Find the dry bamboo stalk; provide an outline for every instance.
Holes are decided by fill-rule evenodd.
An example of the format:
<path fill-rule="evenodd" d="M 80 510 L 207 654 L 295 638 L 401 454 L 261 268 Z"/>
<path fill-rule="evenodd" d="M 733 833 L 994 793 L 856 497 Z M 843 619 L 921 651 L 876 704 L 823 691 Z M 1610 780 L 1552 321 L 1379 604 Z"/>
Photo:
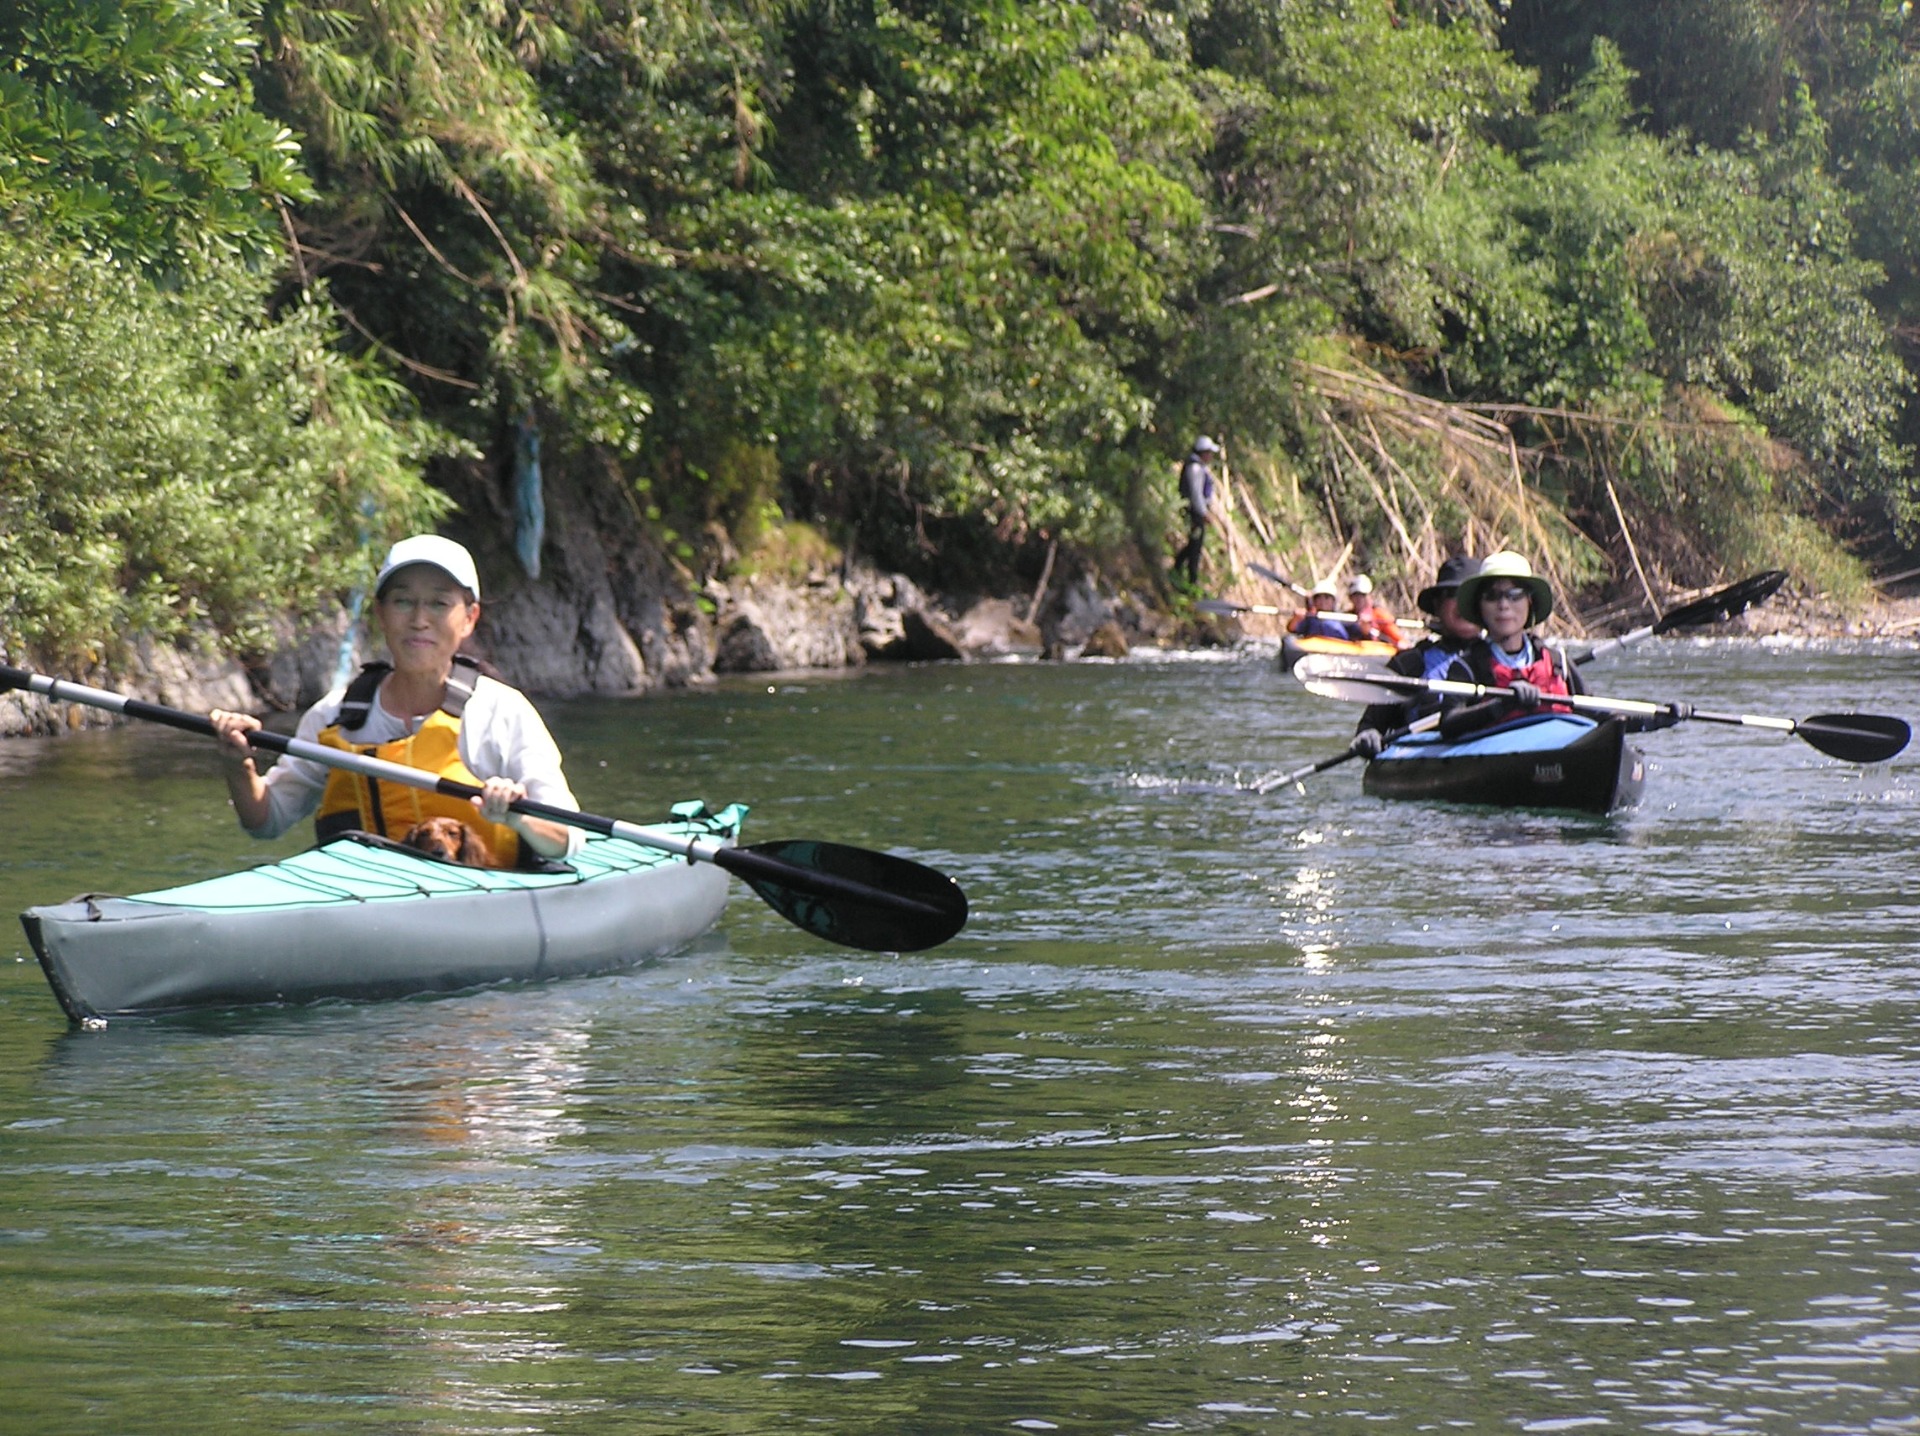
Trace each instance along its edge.
<path fill-rule="evenodd" d="M 1353 552 L 1355 544 L 1354 539 L 1348 538 L 1330 566 L 1323 569 L 1316 569 L 1315 587 L 1321 583 L 1334 584 L 1340 572 L 1344 570 Z"/>
<path fill-rule="evenodd" d="M 1622 535 L 1644 594 L 1656 620 L 1664 616 L 1664 612 L 1653 593 L 1611 477 L 1606 476 L 1605 487 L 1621 527 Z"/>
<path fill-rule="evenodd" d="M 1047 552 L 1040 577 L 1029 603 L 1026 614 L 1026 623 L 1033 623 L 1049 583 L 1055 560 L 1057 547 L 1057 539 L 1050 538 Z"/>
<path fill-rule="evenodd" d="M 1381 489 L 1371 466 L 1358 453 L 1347 438 L 1343 429 L 1336 427 L 1334 432 L 1341 445 L 1366 479 L 1382 512 L 1386 515 L 1406 546 L 1410 556 L 1415 556 L 1412 541 L 1397 511 L 1390 507 Z"/>
<path fill-rule="evenodd" d="M 1272 552 L 1277 546 L 1272 531 L 1255 501 L 1253 494 L 1249 486 L 1236 475 L 1234 481 L 1239 484 L 1244 508 L 1250 520 L 1261 537 L 1267 550 Z"/>
<path fill-rule="evenodd" d="M 1410 568 L 1419 565 L 1421 555 L 1408 530 L 1404 516 L 1396 500 L 1388 497 L 1375 480 L 1373 472 L 1369 467 L 1368 476 L 1376 496 L 1405 547 Z M 1388 479 L 1391 485 L 1394 470 L 1397 466 L 1381 439 L 1370 416 L 1366 421 L 1369 434 L 1375 449 L 1387 467 Z"/>
<path fill-rule="evenodd" d="M 1391 397 L 1403 408 L 1425 409 L 1447 414 L 1457 425 L 1481 428 L 1492 434 L 1506 435 L 1508 426 L 1468 405 L 1440 401 L 1393 384 L 1376 376 L 1338 370 L 1309 362 L 1301 365 L 1306 371 L 1322 376 L 1337 385 L 1351 385 L 1370 392 Z"/>

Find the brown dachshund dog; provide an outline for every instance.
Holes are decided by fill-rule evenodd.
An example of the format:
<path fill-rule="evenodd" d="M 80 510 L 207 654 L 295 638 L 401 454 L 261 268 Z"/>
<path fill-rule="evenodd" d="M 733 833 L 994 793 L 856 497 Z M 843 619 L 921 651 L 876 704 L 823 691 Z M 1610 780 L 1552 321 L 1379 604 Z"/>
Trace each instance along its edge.
<path fill-rule="evenodd" d="M 484 838 L 472 828 L 457 819 L 449 817 L 434 817 L 417 824 L 408 830 L 401 841 L 405 845 L 446 861 L 484 868 L 492 865 L 492 855 Z"/>

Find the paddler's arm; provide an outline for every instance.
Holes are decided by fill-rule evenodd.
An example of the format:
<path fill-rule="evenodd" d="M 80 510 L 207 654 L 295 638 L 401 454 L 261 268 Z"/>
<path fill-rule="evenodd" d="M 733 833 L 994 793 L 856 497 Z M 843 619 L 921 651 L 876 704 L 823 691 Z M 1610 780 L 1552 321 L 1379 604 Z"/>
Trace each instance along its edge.
<path fill-rule="evenodd" d="M 569 851 L 570 830 L 562 825 L 509 811 L 509 805 L 528 795 L 525 785 L 505 778 L 495 777 L 483 780 L 481 797 L 472 800 L 486 821 L 507 826 L 515 832 L 524 844 L 541 857 L 554 858 L 564 857 Z"/>
<path fill-rule="evenodd" d="M 222 769 L 232 802 L 242 826 L 250 831 L 265 827 L 270 816 L 270 802 L 265 782 L 256 769 L 246 733 L 261 729 L 260 720 L 252 715 L 213 709 L 208 715 L 216 730 Z"/>

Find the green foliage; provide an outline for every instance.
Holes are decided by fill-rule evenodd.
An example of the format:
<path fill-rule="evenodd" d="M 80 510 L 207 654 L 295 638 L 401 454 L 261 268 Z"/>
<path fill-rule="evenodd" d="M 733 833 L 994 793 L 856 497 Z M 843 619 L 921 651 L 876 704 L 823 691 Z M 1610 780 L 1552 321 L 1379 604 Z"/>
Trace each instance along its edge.
<path fill-rule="evenodd" d="M 421 462 L 445 442 L 410 415 L 405 393 L 335 351 L 332 318 L 320 294 L 271 323 L 262 320 L 263 283 L 231 264 L 211 264 L 199 282 L 180 292 L 163 292 L 104 259 L 57 247 L 44 234 L 0 231 L 0 644 L 59 662 L 96 662 L 139 633 L 169 638 L 212 627 L 244 646 L 264 639 L 265 624 L 288 607 L 316 609 L 368 577 L 362 505 L 371 505 L 379 530 L 396 533 L 431 522 L 446 504 L 416 477 Z"/>
<path fill-rule="evenodd" d="M 54 0 L 0 18 L 0 209 L 169 277 L 165 299 L 98 259 L 50 255 L 92 313 L 56 305 L 13 250 L 11 303 L 43 331 L 4 341 L 35 467 L 11 457 L 7 562 L 57 547 L 77 597 L 33 578 L 11 635 L 82 646 L 96 630 L 200 616 L 238 626 L 280 592 L 312 597 L 336 580 L 362 495 L 378 490 L 382 518 L 425 512 L 410 470 L 433 439 L 349 351 L 404 379 L 435 425 L 487 444 L 532 413 L 548 441 L 550 483 L 613 471 L 663 544 L 690 560 L 718 522 L 764 557 L 817 532 L 940 579 L 1044 537 L 1106 553 L 1162 547 L 1175 460 L 1197 431 L 1285 460 L 1291 505 L 1411 569 L 1423 561 L 1401 529 L 1531 533 L 1576 578 L 1600 552 L 1546 511 L 1605 530 L 1607 482 L 1731 552 L 1758 541 L 1714 524 L 1729 503 L 1800 543 L 1802 514 L 1920 539 L 1919 412 L 1887 336 L 1903 335 L 1920 364 L 1920 72 L 1911 7 L 1818 0 L 1540 0 L 1520 8 L 1484 0 L 1029 0 L 578 0 L 532 7 L 437 0 Z M 247 473 L 258 513 L 219 550 L 176 477 Z M 1487 441 L 1471 415 L 1505 405 L 1531 458 L 1522 503 L 1501 460 L 1469 482 L 1456 459 Z M 1337 353 L 1406 387 L 1394 406 L 1301 382 L 1307 360 Z M 288 312 L 274 323 L 229 257 L 262 257 L 285 237 Z M 1682 442 L 1698 405 L 1726 415 L 1750 447 Z"/>
<path fill-rule="evenodd" d="M 882 548 L 910 545 L 927 521 L 983 522 L 1011 535 L 1042 528 L 1110 542 L 1124 534 L 1131 462 L 1117 456 L 1152 422 L 1153 396 L 1136 371 L 1180 326 L 1208 254 L 1196 188 L 1209 127 L 1188 82 L 1137 37 L 1100 33 L 1083 7 L 1067 5 L 957 4 L 794 9 L 761 26 L 686 27 L 680 72 L 643 71 L 644 51 L 620 57 L 655 87 L 648 106 L 614 104 L 572 72 L 549 83 L 574 101 L 580 134 L 600 163 L 618 249 L 603 286 L 645 308 L 631 365 L 643 388 L 666 397 L 651 448 L 662 472 L 708 471 L 737 432 L 771 446 L 788 472 L 812 475 L 802 500 L 832 522 L 863 527 Z M 609 7 L 593 54 L 603 70 L 613 39 L 636 33 L 633 16 Z M 731 115 L 711 112 L 713 94 L 730 96 Z"/>
<path fill-rule="evenodd" d="M 1848 504 L 1871 528 L 1900 530 L 1908 544 L 1920 543 L 1913 452 L 1920 435 L 1920 69 L 1920 15 L 1910 0 L 1699 0 L 1653 5 L 1641 0 L 1539 0 L 1517 9 L 1505 28 L 1507 43 L 1522 57 L 1543 67 L 1550 97 L 1576 81 L 1596 35 L 1615 42 L 1635 74 L 1632 92 L 1651 130 L 1705 143 L 1697 152 L 1707 176 L 1697 198 L 1683 192 L 1676 205 L 1709 234 L 1732 223 L 1741 253 L 1721 265 L 1727 276 L 1707 294 L 1710 315 L 1673 314 L 1676 326 L 1748 330 L 1750 350 L 1771 355 L 1754 363 L 1759 392 L 1748 394 L 1740 374 L 1717 376 L 1779 435 L 1805 445 L 1826 472 L 1825 493 Z M 1875 329 L 1899 339 L 1908 378 L 1889 378 Z M 1756 312 L 1776 285 L 1787 299 L 1771 322 Z M 1730 326 L 1721 310 L 1736 288 L 1746 315 Z M 1799 383 L 1776 383 L 1775 377 L 1805 365 L 1809 371 Z M 1888 424 L 1887 413 L 1904 402 L 1904 418 Z"/>
<path fill-rule="evenodd" d="M 108 6 L 80 0 L 38 0 L 0 8 L 0 212 L 30 206 L 55 233 L 85 240 L 144 264 L 171 268 L 228 254 L 261 259 L 276 249 L 279 227 L 275 205 L 312 199 L 293 134 L 255 108 L 249 77 L 257 49 L 258 0 L 125 0 Z"/>
<path fill-rule="evenodd" d="M 261 93 L 277 114 L 307 135 L 307 158 L 322 182 L 316 201 L 295 216 L 302 261 L 330 265 L 334 296 L 355 328 L 424 382 L 441 416 L 479 438 L 498 430 L 502 415 L 538 409 L 559 447 L 591 445 L 631 457 L 653 404 L 609 362 L 632 337 L 617 310 L 594 292 L 605 200 L 563 109 L 549 108 L 535 72 L 571 60 L 576 42 L 560 16 L 445 0 L 295 1 L 272 8 Z"/>

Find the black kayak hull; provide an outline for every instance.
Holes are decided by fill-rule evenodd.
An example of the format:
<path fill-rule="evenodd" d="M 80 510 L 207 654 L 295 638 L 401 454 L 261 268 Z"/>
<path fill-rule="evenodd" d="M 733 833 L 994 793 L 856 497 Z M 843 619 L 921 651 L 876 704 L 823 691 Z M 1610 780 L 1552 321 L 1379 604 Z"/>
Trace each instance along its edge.
<path fill-rule="evenodd" d="M 1624 723 L 1617 718 L 1596 724 L 1566 715 L 1537 715 L 1452 743 L 1435 740 L 1396 743 L 1366 766 L 1362 791 L 1380 798 L 1457 802 L 1484 806 L 1555 809 L 1604 814 L 1637 804 L 1645 782 L 1645 755 L 1626 741 Z"/>

